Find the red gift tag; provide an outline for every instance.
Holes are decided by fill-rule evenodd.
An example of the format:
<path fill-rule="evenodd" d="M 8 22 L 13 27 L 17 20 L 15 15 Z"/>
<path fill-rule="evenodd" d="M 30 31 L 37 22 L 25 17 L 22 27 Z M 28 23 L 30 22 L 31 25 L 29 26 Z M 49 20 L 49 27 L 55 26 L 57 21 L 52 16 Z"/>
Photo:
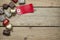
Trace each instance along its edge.
<path fill-rule="evenodd" d="M 17 6 L 16 8 L 17 14 L 21 14 L 32 13 L 34 12 L 34 9 L 32 4 L 27 4 L 29 5 L 25 5 Z"/>

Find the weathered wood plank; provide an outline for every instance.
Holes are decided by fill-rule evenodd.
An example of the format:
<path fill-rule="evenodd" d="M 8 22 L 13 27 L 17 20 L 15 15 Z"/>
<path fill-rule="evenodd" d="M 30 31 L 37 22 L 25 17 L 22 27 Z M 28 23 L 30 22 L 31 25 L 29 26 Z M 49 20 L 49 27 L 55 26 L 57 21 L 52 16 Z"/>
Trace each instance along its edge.
<path fill-rule="evenodd" d="M 26 14 L 19 16 L 21 15 L 16 15 L 16 16 L 11 18 L 10 21 L 13 26 L 60 26 L 60 8 L 35 8 L 35 12 L 34 13 Z M 1 25 L 1 24 L 0 23 L 0 25 Z"/>
<path fill-rule="evenodd" d="M 7 36 L 9 37 L 3 35 L 2 33 L 4 28 L 5 27 L 0 27 L 0 40 L 24 40 L 25 37 L 27 37 L 27 40 L 60 40 L 60 27 L 32 27 L 32 29 L 29 29 L 29 27 L 14 27 L 14 31 L 12 33 L 11 31 L 11 36 Z"/>
<path fill-rule="evenodd" d="M 35 5 L 33 6 L 60 6 L 60 0 L 25 0 L 26 5 L 27 4 L 31 3 Z M 7 4 L 11 1 L 9 0 L 0 0 L 0 6 L 2 6 L 2 4 L 7 3 Z M 17 4 L 18 4 L 18 3 L 17 2 Z"/>
<path fill-rule="evenodd" d="M 26 3 L 33 3 L 35 7 L 36 6 L 60 6 L 60 0 L 26 0 Z"/>
<path fill-rule="evenodd" d="M 28 26 L 26 25 L 31 26 L 60 26 L 60 8 L 35 8 L 36 11 L 33 13 L 20 16 L 21 15 L 15 15 L 17 16 L 10 19 L 10 20 L 13 25 L 18 26 Z M 18 17 L 19 17 L 19 18 L 18 19 Z"/>

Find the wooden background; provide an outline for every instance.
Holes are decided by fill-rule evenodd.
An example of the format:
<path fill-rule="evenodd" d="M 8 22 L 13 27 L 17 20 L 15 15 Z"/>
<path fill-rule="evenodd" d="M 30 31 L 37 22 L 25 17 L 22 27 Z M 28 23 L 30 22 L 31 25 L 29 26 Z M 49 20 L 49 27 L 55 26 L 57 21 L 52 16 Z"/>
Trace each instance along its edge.
<path fill-rule="evenodd" d="M 26 4 L 33 3 L 35 7 L 36 6 L 60 6 L 60 0 L 25 0 L 25 2 Z M 7 3 L 7 4 L 11 1 L 9 0 L 0 0 L 0 5 L 5 4 L 3 3 Z"/>
<path fill-rule="evenodd" d="M 16 16 L 11 18 L 10 21 L 12 25 L 13 23 L 14 29 L 13 27 L 13 32 L 11 32 L 11 36 L 7 36 L 9 37 L 3 35 L 2 33 L 5 28 L 4 27 L 0 27 L 0 40 L 60 40 L 60 0 L 26 0 L 26 2 L 25 0 L 26 4 L 33 3 L 34 5 L 35 12 L 30 14 L 26 14 L 19 16 L 21 15 L 16 15 Z M 8 3 L 11 1 L 9 0 L 0 0 L 0 5 L 5 4 L 3 3 Z M 1 22 L 0 25 L 1 26 L 2 26 Z M 19 3 L 15 4 L 18 5 L 18 4 Z M 19 18 L 18 19 L 18 17 L 19 17 Z M 16 19 L 17 19 L 17 20 L 16 21 Z M 27 26 L 28 26 L 28 27 L 27 28 Z M 34 26 L 34 27 L 33 28 L 33 26 Z"/>

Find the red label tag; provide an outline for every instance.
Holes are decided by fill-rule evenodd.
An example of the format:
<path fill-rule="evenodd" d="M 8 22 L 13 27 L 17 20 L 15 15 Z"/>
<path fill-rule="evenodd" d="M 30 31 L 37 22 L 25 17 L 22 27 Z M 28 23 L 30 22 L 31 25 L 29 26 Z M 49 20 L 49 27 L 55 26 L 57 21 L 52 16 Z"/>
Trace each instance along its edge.
<path fill-rule="evenodd" d="M 17 14 L 21 14 L 32 13 L 34 12 L 34 9 L 32 4 L 27 4 L 29 5 L 25 5 L 17 6 L 16 8 Z"/>

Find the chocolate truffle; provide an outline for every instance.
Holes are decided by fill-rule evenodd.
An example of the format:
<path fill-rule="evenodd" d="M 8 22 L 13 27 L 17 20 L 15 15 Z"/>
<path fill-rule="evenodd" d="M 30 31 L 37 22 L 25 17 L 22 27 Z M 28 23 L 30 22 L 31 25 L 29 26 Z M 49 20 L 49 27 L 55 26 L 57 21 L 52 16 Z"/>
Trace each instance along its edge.
<path fill-rule="evenodd" d="M 3 31 L 3 35 L 8 36 L 10 36 L 10 31 L 6 29 L 4 30 Z"/>
<path fill-rule="evenodd" d="M 11 32 L 13 29 L 12 24 L 8 24 L 6 27 L 6 29 L 10 30 Z"/>
<path fill-rule="evenodd" d="M 15 3 L 17 3 L 19 1 L 17 0 L 11 0 Z"/>
<path fill-rule="evenodd" d="M 13 14 L 11 15 L 14 16 L 16 15 L 16 9 L 12 9 L 9 11 Z"/>
<path fill-rule="evenodd" d="M 9 6 L 12 10 L 15 6 L 16 5 L 12 2 L 11 3 L 10 1 Z"/>
<path fill-rule="evenodd" d="M 9 24 L 9 20 L 7 19 L 6 18 L 3 22 L 3 26 L 7 26 Z"/>
<path fill-rule="evenodd" d="M 3 4 L 3 9 L 8 9 L 9 5 L 7 4 Z"/>

